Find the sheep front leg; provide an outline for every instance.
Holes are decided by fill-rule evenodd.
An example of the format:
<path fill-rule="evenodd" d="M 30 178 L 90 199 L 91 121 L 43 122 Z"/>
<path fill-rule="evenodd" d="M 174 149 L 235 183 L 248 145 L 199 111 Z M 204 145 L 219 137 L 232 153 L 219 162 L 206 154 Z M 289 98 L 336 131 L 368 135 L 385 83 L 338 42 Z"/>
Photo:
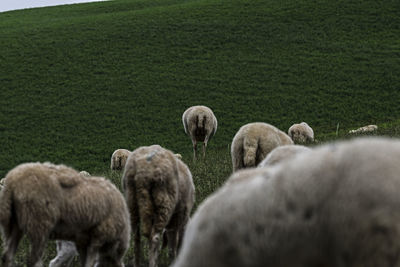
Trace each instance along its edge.
<path fill-rule="evenodd" d="M 87 248 L 86 255 L 86 261 L 84 266 L 87 267 L 94 267 L 96 263 L 97 260 L 98 250 L 99 252 L 98 247 L 97 247 L 92 244 Z"/>
<path fill-rule="evenodd" d="M 13 259 L 17 249 L 20 240 L 22 236 L 22 232 L 20 231 L 16 225 L 15 225 L 13 226 L 12 227 L 11 233 L 10 235 L 5 237 L 4 244 L 4 249 L 1 261 L 3 261 L 2 262 L 1 266 L 6 267 L 11 267 L 13 262 Z"/>
<path fill-rule="evenodd" d="M 64 267 L 68 267 L 70 266 L 72 262 L 74 257 L 77 255 L 77 251 L 74 242 L 57 240 L 56 242 L 57 248 L 57 256 L 50 262 L 49 267 L 59 267 L 63 266 Z"/>
<path fill-rule="evenodd" d="M 151 237 L 149 240 L 149 249 L 150 247 L 149 256 L 149 267 L 157 267 L 157 261 L 159 252 L 160 238 L 160 233 L 155 233 L 157 234 L 151 235 Z"/>

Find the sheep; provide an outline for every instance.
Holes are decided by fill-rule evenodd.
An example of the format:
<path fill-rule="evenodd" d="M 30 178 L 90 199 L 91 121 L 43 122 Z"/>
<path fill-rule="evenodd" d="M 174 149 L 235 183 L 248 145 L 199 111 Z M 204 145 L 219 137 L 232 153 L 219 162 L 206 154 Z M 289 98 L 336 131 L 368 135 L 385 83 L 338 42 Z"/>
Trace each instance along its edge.
<path fill-rule="evenodd" d="M 182 155 L 178 153 L 177 153 L 173 155 L 175 156 L 175 157 L 179 159 L 182 159 Z"/>
<path fill-rule="evenodd" d="M 241 127 L 236 134 L 233 139 L 231 147 L 231 155 L 233 168 L 233 172 L 243 168 L 256 167 L 267 155 L 273 149 L 278 146 L 285 145 L 292 145 L 293 141 L 284 132 L 269 124 L 261 122 L 257 122 L 253 123 L 249 123 Z"/>
<path fill-rule="evenodd" d="M 129 157 L 125 168 L 122 180 L 122 186 L 127 203 L 130 211 L 132 231 L 134 235 L 134 266 L 139 267 L 141 248 L 141 232 L 148 239 L 149 245 L 149 266 L 153 267 L 157 266 L 158 249 L 164 229 L 167 237 L 169 249 L 169 255 L 171 259 L 175 258 L 177 251 L 182 239 L 184 230 L 194 203 L 194 186 L 191 173 L 188 167 L 180 160 L 176 158 L 172 152 L 157 145 L 139 147 L 133 151 Z"/>
<path fill-rule="evenodd" d="M 305 122 L 301 122 L 300 124 L 293 124 L 288 130 L 288 134 L 292 140 L 296 143 L 300 143 L 313 142 L 314 140 L 314 132 L 312 128 Z"/>
<path fill-rule="evenodd" d="M 250 266 L 254 267 L 265 266 L 400 266 L 400 170 L 400 141 L 386 138 L 360 138 L 321 146 L 282 162 L 270 168 L 247 169 L 233 174 L 234 181 L 226 184 L 202 203 L 188 224 L 180 253 L 172 266 L 177 267 L 189 266 L 194 267 L 216 266 L 223 267 Z"/>
<path fill-rule="evenodd" d="M 355 130 L 350 130 L 349 133 L 350 134 L 368 133 L 370 133 L 376 131 L 377 131 L 378 127 L 377 125 L 367 125 L 369 126 L 364 126 L 359 128 Z"/>
<path fill-rule="evenodd" d="M 197 150 L 197 142 L 203 142 L 203 158 L 205 158 L 206 148 L 209 140 L 213 137 L 217 130 L 217 120 L 212 110 L 205 106 L 192 106 L 186 110 L 183 114 L 182 119 L 183 124 L 185 133 L 190 136 L 192 141 L 194 157 L 193 158 L 195 161 Z"/>
<path fill-rule="evenodd" d="M 276 164 L 282 161 L 290 158 L 295 156 L 300 153 L 306 152 L 311 150 L 311 149 L 305 146 L 299 145 L 283 145 L 285 146 L 280 146 L 273 149 L 267 156 L 258 166 L 258 167 L 262 167 L 271 166 Z"/>
<path fill-rule="evenodd" d="M 3 243 L 2 267 L 12 266 L 13 259 L 19 242 L 22 236 L 26 235 L 31 244 L 31 249 L 27 261 L 27 266 L 41 266 L 41 258 L 48 240 L 52 239 L 73 241 L 78 249 L 82 265 L 87 267 L 93 266 L 95 261 L 98 261 L 98 266 L 123 266 L 122 259 L 129 245 L 130 235 L 129 212 L 122 194 L 111 182 L 101 177 L 84 177 L 75 170 L 64 165 L 56 165 L 49 163 L 24 163 L 10 170 L 6 176 L 4 188 L 0 192 L 0 227 Z"/>
<path fill-rule="evenodd" d="M 111 158 L 111 170 L 123 170 L 125 166 L 127 158 L 128 158 L 131 152 L 132 151 L 130 151 L 126 149 L 118 149 L 114 151 Z"/>
<path fill-rule="evenodd" d="M 90 177 L 91 176 L 89 172 L 85 171 L 81 171 L 80 173 L 79 171 L 79 174 L 85 177 Z"/>

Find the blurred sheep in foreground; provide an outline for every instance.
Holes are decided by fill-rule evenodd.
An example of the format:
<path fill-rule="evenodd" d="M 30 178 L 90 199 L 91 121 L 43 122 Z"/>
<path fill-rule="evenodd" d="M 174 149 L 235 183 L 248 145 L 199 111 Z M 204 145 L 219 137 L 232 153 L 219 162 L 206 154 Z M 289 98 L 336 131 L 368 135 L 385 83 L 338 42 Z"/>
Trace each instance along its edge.
<path fill-rule="evenodd" d="M 233 174 L 226 184 L 202 203 L 188 224 L 180 254 L 172 266 L 177 267 L 218 267 L 311 266 L 379 267 L 400 266 L 400 141 L 381 138 L 364 138 L 350 141 L 330 144 L 319 147 L 269 168 L 259 168 L 239 171 Z"/>
<path fill-rule="evenodd" d="M 9 171 L 5 179 L 4 187 L 0 192 L 0 227 L 2 234 L 3 245 L 2 266 L 7 267 L 12 266 L 15 253 L 19 242 L 23 235 L 27 236 L 31 246 L 30 254 L 27 260 L 27 266 L 42 266 L 41 259 L 48 239 L 66 240 L 75 242 L 80 255 L 82 266 L 93 266 L 98 259 L 98 266 L 123 266 L 122 259 L 129 245 L 130 235 L 129 213 L 124 198 L 118 189 L 109 181 L 100 177 L 85 177 L 73 169 L 62 165 L 56 165 L 49 163 L 24 163 Z"/>
<path fill-rule="evenodd" d="M 236 134 L 233 139 L 231 147 L 231 155 L 233 168 L 233 172 L 243 168 L 255 167 L 275 148 L 282 145 L 288 145 L 293 144 L 293 142 L 288 135 L 274 126 L 261 122 L 256 122 L 247 124 L 241 127 Z"/>
<path fill-rule="evenodd" d="M 267 156 L 258 166 L 258 167 L 262 167 L 271 166 L 276 164 L 284 160 L 290 159 L 291 158 L 299 154 L 300 153 L 306 152 L 311 150 L 311 149 L 305 146 L 299 145 L 285 145 L 283 146 L 279 146 L 272 150 Z"/>
<path fill-rule="evenodd" d="M 134 266 L 139 267 L 141 248 L 141 233 L 149 240 L 149 266 L 153 267 L 157 266 L 160 242 L 165 230 L 169 249 L 169 254 L 171 259 L 175 258 L 179 246 L 194 203 L 194 196 L 195 192 L 191 174 L 187 166 L 170 151 L 158 145 L 140 147 L 133 151 L 129 157 L 126 165 L 122 180 L 122 186 L 131 216 L 132 231 L 134 235 Z"/>

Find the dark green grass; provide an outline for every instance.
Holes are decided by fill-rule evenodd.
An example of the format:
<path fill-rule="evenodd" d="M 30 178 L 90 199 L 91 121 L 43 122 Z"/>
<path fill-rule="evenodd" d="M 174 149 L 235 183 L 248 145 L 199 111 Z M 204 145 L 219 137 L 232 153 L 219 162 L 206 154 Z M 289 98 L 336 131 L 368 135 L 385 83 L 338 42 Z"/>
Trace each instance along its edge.
<path fill-rule="evenodd" d="M 120 174 L 109 172 L 110 156 L 116 148 L 134 149 L 143 145 L 159 144 L 183 155 L 193 174 L 196 190 L 196 206 L 222 184 L 232 171 L 228 148 L 236 131 L 245 123 L 257 121 L 268 122 L 285 131 L 294 123 L 305 121 L 312 127 L 319 142 L 349 138 L 348 130 L 369 124 L 378 124 L 378 135 L 399 136 L 400 62 L 400 1 L 327 1 L 215 0 L 119 0 L 115 1 L 55 7 L 0 13 L 0 178 L 19 163 L 31 161 L 48 161 L 65 164 L 81 170 L 108 177 L 119 186 Z M 181 117 L 185 109 L 198 103 L 212 107 L 220 125 L 215 136 L 210 142 L 207 158 L 193 164 L 190 138 L 184 135 Z M 54 255 L 54 246 L 50 246 L 45 261 Z M 17 261 L 22 264 L 22 256 L 26 254 L 25 243 Z M 162 261 L 163 266 L 169 263 L 164 257 Z"/>

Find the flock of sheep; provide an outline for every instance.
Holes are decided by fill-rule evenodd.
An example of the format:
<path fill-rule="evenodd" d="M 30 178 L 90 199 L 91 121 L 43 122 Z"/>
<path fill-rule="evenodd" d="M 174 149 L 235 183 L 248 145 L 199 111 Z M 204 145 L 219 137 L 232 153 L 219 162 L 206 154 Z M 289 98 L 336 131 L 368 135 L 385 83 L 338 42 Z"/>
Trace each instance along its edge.
<path fill-rule="evenodd" d="M 27 260 L 27 267 L 42 266 L 41 259 L 48 240 L 57 240 L 57 256 L 50 263 L 50 267 L 69 266 L 77 254 L 84 267 L 124 266 L 123 259 L 133 234 L 134 256 L 129 263 L 136 267 L 140 266 L 142 251 L 142 236 L 147 239 L 149 267 L 156 267 L 161 247 L 167 246 L 173 267 L 263 266 L 400 266 L 400 166 L 400 141 L 386 138 L 361 138 L 317 146 L 310 148 L 301 144 L 314 141 L 314 132 L 307 123 L 293 124 L 286 133 L 267 123 L 256 122 L 243 125 L 232 139 L 231 152 L 233 173 L 223 186 L 206 199 L 190 218 L 195 199 L 195 189 L 191 172 L 180 155 L 158 145 L 140 147 L 132 151 L 118 148 L 111 156 L 111 169 L 122 171 L 122 193 L 108 179 L 90 176 L 87 172 L 79 172 L 67 166 L 48 163 L 24 163 L 10 170 L 0 185 L 0 227 L 3 243 L 1 266 L 11 267 L 20 240 L 25 235 L 32 245 Z M 197 142 L 203 142 L 203 157 L 205 157 L 207 143 L 217 130 L 217 120 L 212 110 L 204 106 L 193 106 L 186 110 L 182 117 L 185 133 L 190 136 L 193 146 L 193 158 L 197 159 Z"/>

